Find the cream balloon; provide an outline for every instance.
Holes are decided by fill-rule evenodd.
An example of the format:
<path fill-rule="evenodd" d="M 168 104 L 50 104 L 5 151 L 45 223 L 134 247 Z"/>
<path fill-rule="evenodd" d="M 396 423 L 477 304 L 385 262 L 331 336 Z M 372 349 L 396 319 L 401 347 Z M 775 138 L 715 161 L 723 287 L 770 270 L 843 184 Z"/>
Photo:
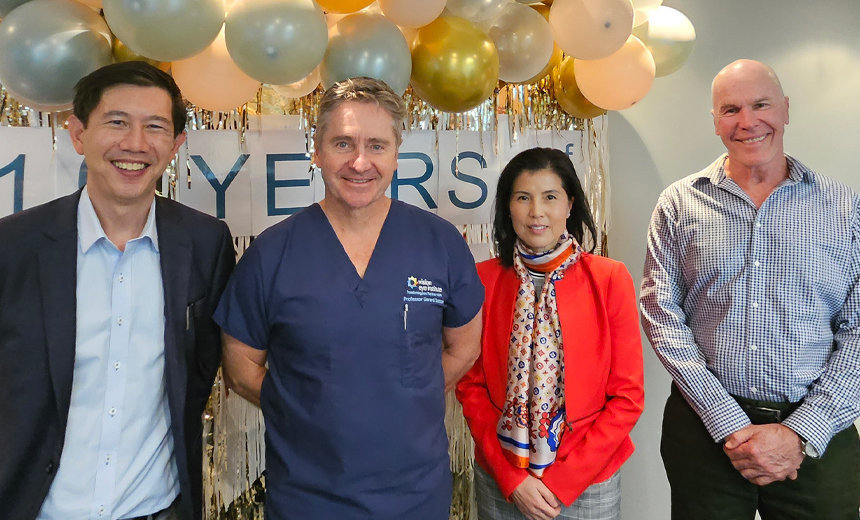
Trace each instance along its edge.
<path fill-rule="evenodd" d="M 670 74 L 678 70 L 686 63 L 693 51 L 695 45 L 696 35 L 694 27 L 690 20 L 682 13 L 670 7 L 660 6 L 651 12 L 648 22 L 634 29 L 633 33 L 642 41 L 653 55 L 656 67 L 656 77 L 662 77 Z"/>
<path fill-rule="evenodd" d="M 499 54 L 499 79 L 506 82 L 513 83 L 529 80 L 542 70 L 552 55 L 554 46 L 547 20 L 538 11 L 519 3 L 508 3 L 500 14 L 492 19 L 486 31 L 493 41 Z"/>
<path fill-rule="evenodd" d="M 403 28 L 418 28 L 428 24 L 440 16 L 446 5 L 446 0 L 378 0 L 379 6 L 383 14 L 397 25 Z"/>
<path fill-rule="evenodd" d="M 272 88 L 280 95 L 287 98 L 300 98 L 313 92 L 319 86 L 321 79 L 319 66 L 306 77 L 296 82 L 283 85 L 273 85 Z"/>
<path fill-rule="evenodd" d="M 447 9 L 455 16 L 460 17 L 473 22 L 478 22 L 490 19 L 500 13 L 508 3 L 509 0 L 448 0 L 446 4 Z"/>
<path fill-rule="evenodd" d="M 649 16 L 652 11 L 661 5 L 663 0 L 631 0 L 633 5 L 635 14 L 634 23 L 634 27 L 638 26 L 648 21 Z"/>
<path fill-rule="evenodd" d="M 241 71 L 230 58 L 226 45 L 224 28 L 223 28 L 211 45 L 200 53 L 190 58 L 173 62 L 172 67 L 173 77 L 187 100 L 204 109 L 215 111 L 230 111 L 244 104 L 253 98 L 261 84 Z"/>
<path fill-rule="evenodd" d="M 575 79 L 583 95 L 596 106 L 609 110 L 621 110 L 631 107 L 645 97 L 653 84 L 655 76 L 655 64 L 652 55 L 639 39 L 631 35 L 621 49 L 606 58 L 598 60 L 584 60 L 576 59 L 574 63 Z"/>
<path fill-rule="evenodd" d="M 622 47 L 631 33 L 634 16 L 633 6 L 629 0 L 555 0 L 550 8 L 549 20 L 554 40 L 565 53 L 579 59 L 595 60 L 607 57 Z"/>

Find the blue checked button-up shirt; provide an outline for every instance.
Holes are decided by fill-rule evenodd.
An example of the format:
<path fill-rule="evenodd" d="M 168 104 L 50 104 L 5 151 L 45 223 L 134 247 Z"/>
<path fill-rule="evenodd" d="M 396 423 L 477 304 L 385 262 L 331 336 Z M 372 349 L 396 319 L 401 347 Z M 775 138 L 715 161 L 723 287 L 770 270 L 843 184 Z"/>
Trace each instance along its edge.
<path fill-rule="evenodd" d="M 758 208 L 741 188 L 724 174 L 725 154 L 703 171 L 674 183 L 661 194 L 651 220 L 640 299 L 643 326 L 657 354 L 716 442 L 751 423 L 730 394 L 752 399 L 779 402 L 804 402 L 782 423 L 807 440 L 822 454 L 833 435 L 849 426 L 860 414 L 860 245 L 860 196 L 849 187 L 816 173 L 788 155 L 789 175 Z"/>

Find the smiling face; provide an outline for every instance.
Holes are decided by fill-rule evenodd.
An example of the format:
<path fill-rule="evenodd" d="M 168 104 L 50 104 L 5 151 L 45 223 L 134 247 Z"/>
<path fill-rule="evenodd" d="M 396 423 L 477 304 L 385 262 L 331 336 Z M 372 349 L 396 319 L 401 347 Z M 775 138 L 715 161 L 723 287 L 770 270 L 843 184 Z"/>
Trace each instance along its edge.
<path fill-rule="evenodd" d="M 514 180 L 510 206 L 511 218 L 514 230 L 519 239 L 529 248 L 536 252 L 551 250 L 557 243 L 559 238 L 566 230 L 566 222 L 573 203 L 565 191 L 560 177 L 549 168 L 535 171 L 524 171 Z"/>
<path fill-rule="evenodd" d="M 371 208 L 386 201 L 384 194 L 391 182 L 397 166 L 397 146 L 392 117 L 375 103 L 367 102 L 347 101 L 338 106 L 331 114 L 323 135 L 317 136 L 314 161 L 321 170 L 326 192 L 324 201 L 327 209 L 333 206 L 346 212 Z"/>
<path fill-rule="evenodd" d="M 185 132 L 174 137 L 171 99 L 166 91 L 156 87 L 145 87 L 130 85 L 118 85 L 105 90 L 99 103 L 90 114 L 86 125 L 74 116 L 69 118 L 69 130 L 72 142 L 77 152 L 84 155 L 87 166 L 87 191 L 95 206 L 106 204 L 117 206 L 149 206 L 154 196 L 156 183 L 185 139 Z"/>
<path fill-rule="evenodd" d="M 741 60 L 730 65 L 721 71 L 714 80 L 712 93 L 715 133 L 720 137 L 728 152 L 729 164 L 733 170 L 740 167 L 750 170 L 779 167 L 784 163 L 783 146 L 784 126 L 789 122 L 789 102 L 771 69 L 761 63 L 748 60 Z"/>

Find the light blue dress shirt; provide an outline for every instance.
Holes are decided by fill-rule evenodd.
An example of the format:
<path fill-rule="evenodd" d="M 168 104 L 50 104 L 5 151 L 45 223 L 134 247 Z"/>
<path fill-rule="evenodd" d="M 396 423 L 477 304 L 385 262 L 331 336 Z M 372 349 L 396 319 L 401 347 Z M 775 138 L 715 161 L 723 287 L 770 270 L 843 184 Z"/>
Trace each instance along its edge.
<path fill-rule="evenodd" d="M 860 412 L 860 196 L 851 188 L 815 172 L 787 154 L 788 176 L 758 208 L 741 188 L 725 174 L 725 154 L 705 170 L 674 183 L 661 194 L 651 221 L 640 298 L 643 326 L 657 354 L 716 442 L 751 423 L 732 395 L 769 402 L 804 402 L 781 423 L 808 441 L 822 455 L 834 434 L 852 425 Z"/>
<path fill-rule="evenodd" d="M 85 188 L 82 193 L 78 209 L 77 295 L 75 364 L 68 422 L 58 472 L 40 512 L 38 520 L 119 519 L 146 515 L 168 507 L 179 493 L 178 471 L 173 455 L 174 451 L 165 381 L 164 338 L 164 302 L 154 200 L 141 236 L 128 242 L 121 252 L 105 235 Z"/>

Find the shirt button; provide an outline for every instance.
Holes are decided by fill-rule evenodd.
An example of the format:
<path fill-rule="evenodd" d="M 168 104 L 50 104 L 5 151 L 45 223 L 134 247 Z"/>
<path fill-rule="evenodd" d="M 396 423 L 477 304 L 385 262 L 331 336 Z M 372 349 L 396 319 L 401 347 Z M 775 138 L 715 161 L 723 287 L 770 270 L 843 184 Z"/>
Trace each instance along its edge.
<path fill-rule="evenodd" d="M 755 224 L 757 228 L 761 228 L 762 226 L 763 225 L 759 222 L 755 222 L 757 223 Z"/>
<path fill-rule="evenodd" d="M 109 411 L 109 413 L 112 417 L 113 416 L 116 414 L 116 408 L 112 407 Z"/>
<path fill-rule="evenodd" d="M 757 302 L 753 302 L 752 305 L 753 308 L 758 308 L 759 304 Z"/>
<path fill-rule="evenodd" d="M 106 455 L 105 459 L 105 463 L 109 463 L 111 459 L 111 457 L 108 453 L 108 455 Z"/>
<path fill-rule="evenodd" d="M 123 321 L 122 317 L 120 317 L 117 319 L 117 323 L 120 325 L 121 325 Z M 758 262 L 756 262 L 756 265 L 758 265 Z"/>
<path fill-rule="evenodd" d="M 750 390 L 752 393 L 756 393 L 757 391 L 758 390 L 754 387 L 751 387 Z"/>
<path fill-rule="evenodd" d="M 759 263 L 761 262 L 757 260 L 755 261 L 754 262 L 754 266 L 758 267 L 762 264 Z"/>
<path fill-rule="evenodd" d="M 750 346 L 750 350 L 754 351 L 757 350 L 757 346 L 753 344 L 751 345 Z"/>
<path fill-rule="evenodd" d="M 98 513 L 101 517 L 104 514 L 105 510 L 106 509 L 102 506 L 98 508 Z"/>
<path fill-rule="evenodd" d="M 118 370 L 120 368 L 121 364 L 119 361 L 116 361 L 113 366 L 114 366 L 114 368 Z"/>
<path fill-rule="evenodd" d="M 118 278 L 118 280 L 121 284 L 124 281 L 124 277 L 125 276 L 121 275 Z"/>

